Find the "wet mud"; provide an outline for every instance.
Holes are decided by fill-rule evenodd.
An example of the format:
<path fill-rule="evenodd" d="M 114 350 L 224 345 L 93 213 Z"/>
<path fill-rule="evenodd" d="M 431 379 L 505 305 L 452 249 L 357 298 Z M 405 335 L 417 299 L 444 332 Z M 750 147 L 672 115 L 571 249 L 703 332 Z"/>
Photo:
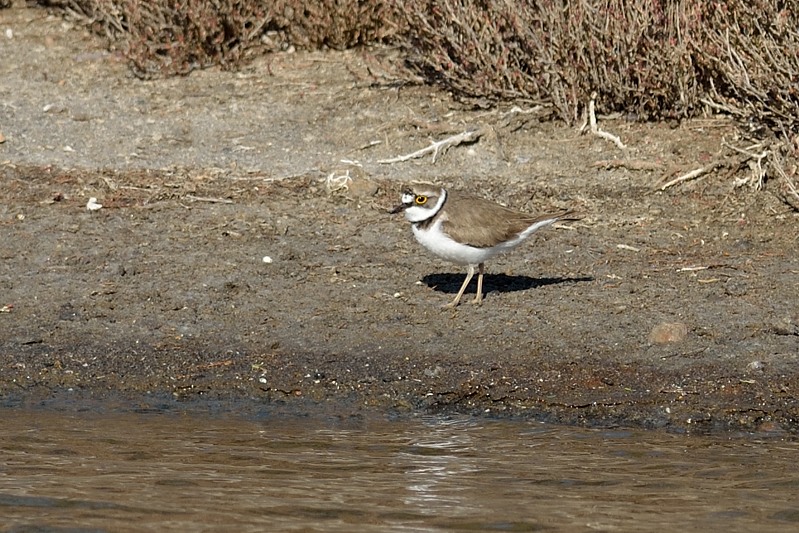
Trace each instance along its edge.
<path fill-rule="evenodd" d="M 601 126 L 621 137 L 628 149 L 550 120 L 546 109 L 529 104 L 486 109 L 458 102 L 431 88 L 401 84 L 391 73 L 397 51 L 383 49 L 283 54 L 261 58 L 237 73 L 210 70 L 174 80 L 137 81 L 102 41 L 38 9 L 16 8 L 0 11 L 3 26 L 14 30 L 1 44 L 0 89 L 0 303 L 0 396 L 10 405 L 194 408 L 201 405 L 245 411 L 260 407 L 305 410 L 466 413 L 529 417 L 575 424 L 656 427 L 684 431 L 735 430 L 795 433 L 799 414 L 799 275 L 797 215 L 768 188 L 754 190 L 748 168 L 712 173 L 661 191 L 663 183 L 717 159 L 723 139 L 735 139 L 736 126 L 721 116 L 669 124 L 641 124 L 614 117 L 601 118 Z M 585 218 L 543 230 L 515 251 L 488 263 L 483 305 L 441 309 L 460 287 L 466 270 L 428 255 L 414 240 L 402 215 L 388 215 L 406 182 L 424 180 L 481 195 L 521 210 L 578 209 Z M 478 139 L 403 162 L 379 163 L 471 129 L 481 131 Z M 89 210 L 90 197 L 103 208 Z"/>

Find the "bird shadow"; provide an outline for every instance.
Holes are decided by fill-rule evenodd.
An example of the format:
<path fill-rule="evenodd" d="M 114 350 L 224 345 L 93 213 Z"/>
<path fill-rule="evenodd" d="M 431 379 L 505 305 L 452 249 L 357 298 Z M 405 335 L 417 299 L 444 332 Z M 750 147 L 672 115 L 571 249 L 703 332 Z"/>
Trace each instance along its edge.
<path fill-rule="evenodd" d="M 594 280 L 592 276 L 569 277 L 558 277 L 536 278 L 524 275 L 484 274 L 483 291 L 484 295 L 494 292 L 504 293 L 522 291 L 555 284 L 588 282 Z M 438 273 L 426 275 L 420 280 L 433 290 L 450 294 L 454 294 L 458 292 L 465 278 L 465 273 Z M 477 276 L 476 273 L 464 294 L 476 293 L 476 282 Z"/>

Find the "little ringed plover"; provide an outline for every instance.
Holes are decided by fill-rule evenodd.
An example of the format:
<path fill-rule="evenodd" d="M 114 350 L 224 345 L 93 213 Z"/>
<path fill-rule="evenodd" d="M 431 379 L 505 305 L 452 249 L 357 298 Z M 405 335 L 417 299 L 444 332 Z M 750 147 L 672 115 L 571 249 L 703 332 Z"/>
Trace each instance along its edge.
<path fill-rule="evenodd" d="M 416 240 L 431 252 L 447 261 L 466 266 L 468 270 L 465 280 L 453 301 L 444 307 L 456 307 L 475 272 L 478 267 L 477 293 L 473 303 L 480 304 L 482 300 L 482 286 L 485 262 L 497 255 L 513 249 L 538 229 L 563 220 L 576 220 L 573 210 L 541 215 L 533 215 L 511 209 L 485 199 L 438 187 L 423 185 L 405 189 L 401 197 L 401 204 L 392 210 L 392 214 L 403 212 L 410 223 Z"/>

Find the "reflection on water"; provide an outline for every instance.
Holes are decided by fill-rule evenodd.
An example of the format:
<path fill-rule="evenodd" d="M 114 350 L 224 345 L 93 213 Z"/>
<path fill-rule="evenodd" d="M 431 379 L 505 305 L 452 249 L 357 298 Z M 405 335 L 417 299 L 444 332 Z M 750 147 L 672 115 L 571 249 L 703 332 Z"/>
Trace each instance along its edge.
<path fill-rule="evenodd" d="M 432 418 L 398 421 L 374 420 L 265 419 L 261 420 L 180 415 L 124 414 L 102 416 L 1 409 L 0 454 L 0 521 L 5 531 L 467 531 L 669 531 L 701 529 L 733 531 L 795 531 L 799 526 L 799 477 L 794 466 L 798 443 L 739 438 L 676 436 L 657 432 L 590 430 L 549 426 L 530 422 Z"/>

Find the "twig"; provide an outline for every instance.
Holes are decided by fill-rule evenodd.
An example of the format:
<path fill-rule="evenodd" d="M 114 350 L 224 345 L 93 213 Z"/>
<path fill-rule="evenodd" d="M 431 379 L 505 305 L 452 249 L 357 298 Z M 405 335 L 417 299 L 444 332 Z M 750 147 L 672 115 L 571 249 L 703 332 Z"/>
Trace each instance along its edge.
<path fill-rule="evenodd" d="M 660 189 L 661 191 L 665 191 L 666 189 L 682 182 L 697 178 L 703 175 L 713 171 L 721 165 L 721 161 L 715 161 L 709 165 L 696 169 L 671 180 L 663 185 Z"/>
<path fill-rule="evenodd" d="M 785 198 L 787 203 L 795 210 L 799 211 L 799 192 L 792 182 L 787 176 L 781 168 L 778 172 L 784 177 L 786 185 L 787 190 L 785 193 Z"/>
<path fill-rule="evenodd" d="M 746 148 L 739 148 L 728 143 L 724 140 L 722 140 L 722 145 L 727 147 L 739 153 L 747 156 L 747 158 L 757 157 L 758 156 L 751 150 L 756 149 L 763 147 L 764 143 L 758 143 Z"/>
<path fill-rule="evenodd" d="M 680 183 L 697 178 L 718 169 L 718 168 L 726 165 L 732 168 L 736 168 L 748 161 L 753 160 L 755 161 L 749 165 L 752 172 L 751 175 L 745 178 L 739 178 L 734 181 L 734 186 L 737 187 L 751 183 L 753 188 L 757 190 L 761 189 L 766 175 L 766 171 L 762 164 L 763 160 L 773 152 L 764 148 L 764 143 L 760 143 L 744 148 L 739 148 L 730 144 L 722 140 L 722 146 L 726 147 L 742 155 L 734 164 L 721 159 L 719 159 L 704 167 L 699 168 L 689 172 L 669 181 L 660 187 L 661 191 Z M 763 149 L 761 152 L 754 152 L 755 149 Z"/>
<path fill-rule="evenodd" d="M 546 107 L 540 104 L 534 106 L 530 108 L 524 109 L 518 106 L 514 106 L 506 112 L 500 114 L 504 116 L 515 114 L 529 114 L 538 112 L 544 109 Z"/>
<path fill-rule="evenodd" d="M 706 105 L 718 111 L 723 111 L 736 116 L 744 116 L 744 112 L 735 107 L 728 104 L 721 104 L 714 101 L 709 98 L 700 98 L 699 100 Z"/>
<path fill-rule="evenodd" d="M 753 186 L 756 191 L 762 189 L 766 171 L 762 165 L 762 161 L 771 153 L 767 148 L 759 153 L 752 152 L 753 149 L 762 149 L 765 143 L 759 143 L 743 149 L 734 146 L 722 140 L 722 145 L 727 147 L 745 156 L 741 163 L 754 158 L 754 164 L 750 164 L 752 175 L 745 178 L 737 178 L 733 184 L 737 187 L 750 183 L 754 177 L 755 180 Z"/>
<path fill-rule="evenodd" d="M 710 268 L 709 266 L 692 266 L 690 267 L 684 267 L 677 269 L 677 272 L 691 272 L 703 270 L 706 270 Z"/>
<path fill-rule="evenodd" d="M 799 211 L 799 191 L 791 178 L 783 167 L 783 163 L 778 151 L 774 150 L 770 166 L 783 181 L 784 185 L 781 190 L 784 199 L 794 210 Z M 796 166 L 794 166 L 791 172 L 791 176 L 796 174 Z"/>
<path fill-rule="evenodd" d="M 510 130 L 511 133 L 517 131 L 522 128 L 533 118 L 531 115 L 538 114 L 545 109 L 545 105 L 537 105 L 531 108 L 525 109 L 515 106 L 506 112 L 501 112 L 499 124 L 501 128 L 509 128 L 513 124 Z"/>
<path fill-rule="evenodd" d="M 630 170 L 643 171 L 654 170 L 658 170 L 662 168 L 662 165 L 658 163 L 637 159 L 633 159 L 629 160 L 600 160 L 595 162 L 590 166 L 597 168 L 603 168 L 608 169 L 621 167 Z"/>
<path fill-rule="evenodd" d="M 338 191 L 349 191 L 349 184 L 353 181 L 351 176 L 349 174 L 349 168 L 342 174 L 338 174 L 334 171 L 327 176 L 325 180 L 325 186 L 328 193 L 331 194 Z"/>
<path fill-rule="evenodd" d="M 438 156 L 441 151 L 446 151 L 449 147 L 476 140 L 485 133 L 483 129 L 478 129 L 461 133 L 447 138 L 440 141 L 432 142 L 430 146 L 406 155 L 399 156 L 389 159 L 379 160 L 378 164 L 391 164 L 421 157 L 429 153 L 433 153 L 433 163 L 435 163 Z"/>
<path fill-rule="evenodd" d="M 192 195 L 186 195 L 183 197 L 189 200 L 200 202 L 217 203 L 234 204 L 233 200 L 224 198 L 200 197 Z"/>
<path fill-rule="evenodd" d="M 693 357 L 701 354 L 709 349 L 708 347 L 705 347 L 685 353 L 675 353 L 668 355 L 662 356 L 661 359 L 665 359 L 673 357 Z M 691 394 L 698 394 L 698 391 L 692 390 L 686 390 L 679 386 L 675 386 L 668 389 L 664 388 L 659 391 L 662 393 Z"/>
<path fill-rule="evenodd" d="M 619 137 L 604 131 L 598 128 L 595 112 L 595 101 L 597 96 L 597 92 L 592 92 L 589 103 L 588 110 L 588 121 L 591 133 L 614 143 L 619 149 L 625 149 L 626 147 Z M 581 127 L 581 131 L 585 129 L 585 123 Z"/>
<path fill-rule="evenodd" d="M 373 140 L 359 147 L 352 150 L 353 151 L 359 151 L 368 149 L 378 145 L 382 143 L 384 141 L 378 140 Z"/>

